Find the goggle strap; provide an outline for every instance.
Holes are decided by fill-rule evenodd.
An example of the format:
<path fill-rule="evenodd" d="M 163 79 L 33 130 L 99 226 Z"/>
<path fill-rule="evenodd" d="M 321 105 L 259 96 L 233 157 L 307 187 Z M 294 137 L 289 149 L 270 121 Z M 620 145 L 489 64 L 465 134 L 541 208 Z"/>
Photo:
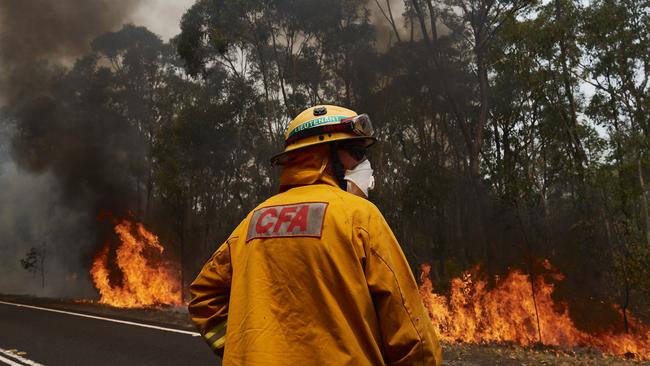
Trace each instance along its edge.
<path fill-rule="evenodd" d="M 341 123 L 325 125 L 315 127 L 297 132 L 285 141 L 285 147 L 296 141 L 301 139 L 318 135 L 341 132 L 354 132 L 354 127 L 352 118 L 341 120 Z"/>

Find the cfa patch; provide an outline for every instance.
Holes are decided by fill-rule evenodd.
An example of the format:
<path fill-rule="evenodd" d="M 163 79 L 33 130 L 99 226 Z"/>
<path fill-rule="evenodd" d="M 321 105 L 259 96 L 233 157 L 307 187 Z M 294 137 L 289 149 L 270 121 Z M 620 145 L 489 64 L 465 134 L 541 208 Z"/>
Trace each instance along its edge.
<path fill-rule="evenodd" d="M 300 236 L 315 237 L 321 238 L 323 224 L 328 203 L 322 202 L 306 202 L 304 203 L 264 207 L 257 210 L 253 213 L 249 224 L 246 241 L 256 238 L 285 237 L 296 237 Z"/>

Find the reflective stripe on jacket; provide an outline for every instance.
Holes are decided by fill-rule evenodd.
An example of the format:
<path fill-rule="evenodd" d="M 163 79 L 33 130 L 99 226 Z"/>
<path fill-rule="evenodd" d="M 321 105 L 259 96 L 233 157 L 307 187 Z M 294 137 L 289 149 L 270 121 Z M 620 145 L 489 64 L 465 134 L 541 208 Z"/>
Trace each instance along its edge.
<path fill-rule="evenodd" d="M 390 228 L 377 208 L 370 202 L 341 190 L 321 166 L 314 182 L 306 185 L 296 185 L 268 199 L 249 214 L 212 256 L 190 287 L 192 297 L 189 307 L 191 317 L 215 352 L 223 355 L 223 365 L 269 366 L 280 365 L 439 365 L 441 351 L 432 325 L 419 296 L 417 286 L 406 260 Z"/>

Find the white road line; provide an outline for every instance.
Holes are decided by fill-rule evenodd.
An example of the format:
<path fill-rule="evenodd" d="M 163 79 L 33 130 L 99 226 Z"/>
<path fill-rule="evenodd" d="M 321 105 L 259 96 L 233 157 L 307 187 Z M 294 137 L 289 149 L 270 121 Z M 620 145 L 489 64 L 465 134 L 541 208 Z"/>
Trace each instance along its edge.
<path fill-rule="evenodd" d="M 5 358 L 1 356 L 0 357 L 0 362 L 11 366 L 24 366 L 24 365 L 14 362 L 11 360 Z"/>
<path fill-rule="evenodd" d="M 45 366 L 41 364 L 28 359 L 21 356 L 0 348 L 0 353 L 18 360 L 23 363 L 22 364 L 13 362 L 12 360 L 7 360 L 7 359 L 0 356 L 1 361 L 6 361 L 11 362 L 7 364 L 14 366 L 12 365 L 25 366 L 23 365 L 35 366 Z"/>
<path fill-rule="evenodd" d="M 46 311 L 77 316 L 82 317 L 93 319 L 101 320 L 118 323 L 165 331 L 184 334 L 190 335 L 196 337 L 200 336 L 200 333 L 176 329 L 157 326 L 146 324 L 120 320 L 109 318 L 78 313 L 54 309 L 34 306 L 0 301 L 0 304 L 8 305 L 27 308 Z"/>

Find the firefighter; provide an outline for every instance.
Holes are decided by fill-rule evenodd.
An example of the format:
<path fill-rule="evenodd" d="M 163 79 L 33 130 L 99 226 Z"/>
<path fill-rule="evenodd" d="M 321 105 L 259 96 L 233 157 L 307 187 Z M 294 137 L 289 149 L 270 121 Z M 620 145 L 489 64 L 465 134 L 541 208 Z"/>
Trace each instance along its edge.
<path fill-rule="evenodd" d="M 223 358 L 223 365 L 269 366 L 278 365 L 440 365 L 441 350 L 430 319 L 421 301 L 416 283 L 397 240 L 377 207 L 365 198 L 373 185 L 372 170 L 364 152 L 375 141 L 369 117 L 338 106 L 323 105 L 306 109 L 291 122 L 285 135 L 285 150 L 272 158 L 273 163 L 282 166 L 280 193 L 263 202 L 248 215 L 216 251 L 190 286 L 191 298 L 188 309 L 192 319 L 213 351 Z"/>

